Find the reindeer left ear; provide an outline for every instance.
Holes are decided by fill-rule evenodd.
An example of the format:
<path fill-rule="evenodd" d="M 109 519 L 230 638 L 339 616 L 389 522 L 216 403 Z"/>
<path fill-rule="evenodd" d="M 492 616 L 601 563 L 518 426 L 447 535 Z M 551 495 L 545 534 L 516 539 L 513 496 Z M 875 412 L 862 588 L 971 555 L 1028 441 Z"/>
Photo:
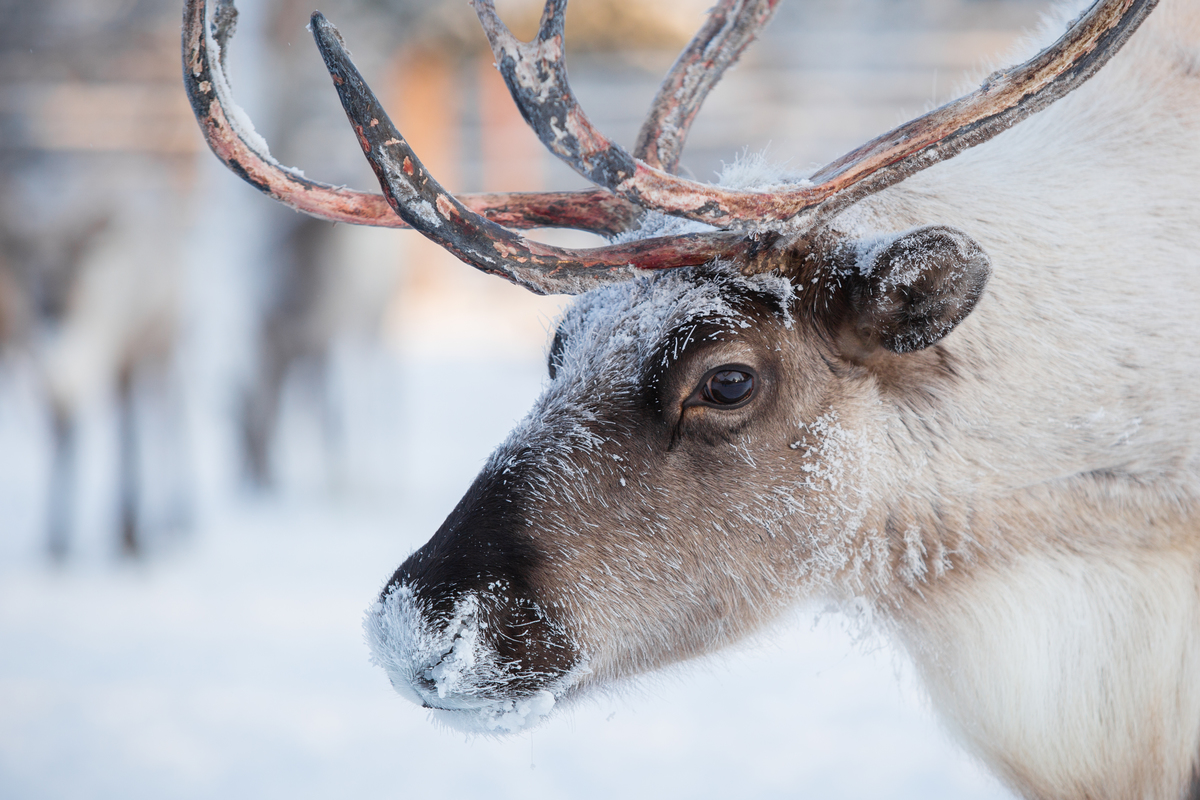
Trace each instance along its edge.
<path fill-rule="evenodd" d="M 847 287 L 857 335 L 866 346 L 878 345 L 896 353 L 905 353 L 925 348 L 939 341 L 970 313 L 981 295 L 990 275 L 990 261 L 978 243 L 961 231 L 943 226 L 931 226 L 912 231 L 873 248 L 860 259 Z"/>

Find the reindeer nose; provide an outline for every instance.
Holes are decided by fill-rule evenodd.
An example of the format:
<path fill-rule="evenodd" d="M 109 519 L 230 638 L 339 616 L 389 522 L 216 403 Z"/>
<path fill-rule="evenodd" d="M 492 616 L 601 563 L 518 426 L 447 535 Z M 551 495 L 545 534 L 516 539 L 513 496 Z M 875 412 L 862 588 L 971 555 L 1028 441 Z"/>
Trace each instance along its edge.
<path fill-rule="evenodd" d="M 447 687 L 459 686 L 465 672 L 485 670 L 477 675 L 487 680 L 470 687 L 472 694 L 506 697 L 540 691 L 548 682 L 570 670 L 577 658 L 577 651 L 563 629 L 551 619 L 538 603 L 515 592 L 508 582 L 494 579 L 480 589 L 463 592 L 455 598 L 449 614 L 435 615 L 434 625 L 441 624 L 448 649 L 428 666 L 421 678 L 436 687 L 442 698 L 447 694 Z M 446 598 L 436 598 L 429 606 L 446 605 Z"/>
<path fill-rule="evenodd" d="M 490 580 L 479 587 L 449 593 L 407 583 L 393 584 L 368 614 L 366 626 L 375 661 L 384 666 L 394 687 L 403 696 L 438 713 L 447 723 L 468 729 L 494 731 L 519 730 L 545 715 L 581 672 L 579 652 L 564 629 L 534 601 L 515 592 L 506 581 Z"/>
<path fill-rule="evenodd" d="M 365 625 L 375 661 L 386 669 L 399 693 L 431 708 L 447 723 L 476 730 L 518 730 L 542 715 L 585 673 L 584 660 L 565 623 L 542 598 L 552 590 L 537 584 L 539 555 L 532 543 L 524 510 L 506 489 L 508 482 L 522 479 L 516 470 L 484 470 L 430 541 L 410 556 L 396 572 L 379 601 L 368 613 Z"/>

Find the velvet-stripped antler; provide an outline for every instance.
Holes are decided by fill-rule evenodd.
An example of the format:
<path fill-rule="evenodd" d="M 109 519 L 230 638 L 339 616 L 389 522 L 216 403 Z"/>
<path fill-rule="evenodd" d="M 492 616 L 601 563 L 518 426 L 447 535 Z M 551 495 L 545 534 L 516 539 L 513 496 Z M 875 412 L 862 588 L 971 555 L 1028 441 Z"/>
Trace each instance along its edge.
<path fill-rule="evenodd" d="M 236 25 L 237 10 L 231 0 L 218 0 L 211 29 L 207 29 L 208 0 L 187 0 L 184 11 L 183 38 L 183 70 L 185 87 L 198 122 L 211 149 L 232 171 L 266 194 L 302 212 L 331 221 L 373 226 L 398 228 L 409 227 L 380 194 L 360 192 L 307 179 L 299 171 L 282 166 L 270 154 L 266 145 L 232 98 L 225 66 L 225 56 Z M 500 224 L 516 228 L 565 227 L 615 235 L 634 225 L 642 212 L 638 207 L 601 189 L 572 192 L 489 194 L 467 194 L 459 197 L 463 205 Z"/>
<path fill-rule="evenodd" d="M 590 249 L 561 248 L 526 239 L 472 211 L 442 187 L 427 171 L 392 123 L 350 59 L 337 31 L 320 13 L 312 15 L 311 29 L 361 146 L 382 185 L 389 204 L 409 224 L 465 262 L 487 272 L 500 275 L 539 293 L 578 293 L 604 282 L 632 277 L 633 269 L 658 269 L 700 265 L 719 257 L 746 264 L 775 240 L 773 236 L 758 238 L 735 232 L 719 231 L 640 240 L 626 244 Z"/>
<path fill-rule="evenodd" d="M 350 60 L 335 29 L 319 15 L 314 15 L 314 33 L 364 150 L 384 188 L 383 196 L 358 192 L 313 181 L 275 161 L 231 97 L 224 68 L 224 55 L 237 18 L 232 0 L 219 0 L 211 32 L 206 29 L 207 0 L 186 0 L 183 33 L 184 79 L 194 110 L 212 150 L 240 177 L 283 203 L 323 219 L 387 227 L 413 227 L 475 267 L 507 278 L 539 293 L 579 293 L 603 282 L 626 279 L 637 269 L 660 269 L 699 265 L 721 258 L 746 266 L 759 259 L 778 237 L 718 231 L 649 239 L 594 249 L 561 248 L 526 239 L 502 227 L 567 227 L 614 235 L 635 225 L 643 210 L 603 190 L 451 196 L 431 177 L 392 124 Z M 690 102 L 698 105 L 708 87 L 692 94 Z"/>
<path fill-rule="evenodd" d="M 675 172 L 691 124 L 708 94 L 772 17 L 781 0 L 721 0 L 712 10 L 706 22 L 677 59 L 661 84 L 635 144 L 634 156 L 649 165 L 670 173 Z"/>
<path fill-rule="evenodd" d="M 631 155 L 595 128 L 577 103 L 568 85 L 563 55 L 566 0 L 547 0 L 538 35 L 532 42 L 519 42 L 500 20 L 490 0 L 473 0 L 502 74 L 522 113 L 548 148 L 584 176 L 642 207 L 720 227 L 802 233 L 813 230 L 840 210 L 911 175 L 985 141 L 1074 90 L 1098 70 L 1118 50 L 1154 7 L 1158 0 L 1098 0 L 1058 41 L 1018 67 L 993 74 L 975 92 L 915 119 L 875 139 L 821 169 L 804 183 L 771 191 L 732 190 L 681 178 Z"/>
<path fill-rule="evenodd" d="M 626 200 L 598 192 L 452 196 L 433 180 L 393 126 L 350 61 L 334 29 L 319 15 L 314 16 L 314 32 L 361 144 L 384 188 L 384 198 L 311 182 L 276 163 L 250 127 L 229 121 L 240 114 L 230 99 L 219 52 L 231 32 L 232 0 L 222 0 L 212 38 L 204 29 L 205 0 L 187 0 L 184 39 L 185 75 L 196 113 L 215 152 L 243 178 L 294 207 L 331 219 L 387 225 L 384 202 L 409 224 L 471 264 L 542 292 L 575 292 L 628 274 L 631 268 L 657 269 L 700 264 L 724 257 L 751 271 L 763 271 L 787 262 L 787 254 L 773 249 L 783 234 L 815 236 L 830 217 L 852 203 L 988 139 L 1078 87 L 1112 56 L 1155 5 L 1157 0 L 1101 0 L 1082 16 L 1059 41 L 1019 67 L 993 75 L 979 90 L 883 135 L 818 171 L 811 180 L 772 191 L 735 191 L 673 176 L 687 130 L 707 93 L 771 16 L 779 0 L 722 0 L 669 74 L 642 129 L 634 158 L 597 131 L 580 109 L 568 86 L 563 58 L 563 23 L 566 0 L 548 0 L 537 38 L 529 44 L 517 41 L 496 15 L 491 0 L 473 0 L 504 77 L 522 113 L 546 145 L 578 171 Z M 511 227 L 558 226 L 612 233 L 634 226 L 644 207 L 728 229 L 584 250 L 558 248 L 528 240 L 494 223 L 498 219 Z"/>

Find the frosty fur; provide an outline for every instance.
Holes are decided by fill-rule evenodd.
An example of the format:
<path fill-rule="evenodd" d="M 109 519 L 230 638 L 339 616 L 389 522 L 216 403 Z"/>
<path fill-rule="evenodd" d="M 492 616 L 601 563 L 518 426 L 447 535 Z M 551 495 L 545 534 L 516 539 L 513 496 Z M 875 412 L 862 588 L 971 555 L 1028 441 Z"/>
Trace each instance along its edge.
<path fill-rule="evenodd" d="M 561 698 L 724 647 L 760 630 L 800 598 L 823 598 L 870 610 L 877 624 L 912 655 L 938 713 L 961 740 L 1017 792 L 1038 798 L 1178 798 L 1196 795 L 1200 730 L 1200 352 L 1200 4 L 1165 0 L 1100 74 L 1065 99 L 986 143 L 858 204 L 835 221 L 836 234 L 865 251 L 902 232 L 931 225 L 950 226 L 975 240 L 991 260 L 991 278 L 973 311 L 936 345 L 905 354 L 865 346 L 855 349 L 816 321 L 825 286 L 684 269 L 598 290 L 580 298 L 563 319 L 560 366 L 539 402 L 485 467 L 486 476 L 516 475 L 511 491 L 527 505 L 525 534 L 541 555 L 531 579 L 541 604 L 582 653 L 575 671 L 546 690 Z M 393 676 L 456 659 L 447 640 L 417 659 L 408 640 L 432 623 L 401 602 L 402 582 L 368 613 L 368 634 L 377 658 Z M 681 412 L 674 408 L 707 370 L 728 362 L 754 367 L 772 388 L 754 411 Z M 674 431 L 667 454 L 651 446 L 637 415 L 647 391 L 664 400 L 660 413 Z"/>

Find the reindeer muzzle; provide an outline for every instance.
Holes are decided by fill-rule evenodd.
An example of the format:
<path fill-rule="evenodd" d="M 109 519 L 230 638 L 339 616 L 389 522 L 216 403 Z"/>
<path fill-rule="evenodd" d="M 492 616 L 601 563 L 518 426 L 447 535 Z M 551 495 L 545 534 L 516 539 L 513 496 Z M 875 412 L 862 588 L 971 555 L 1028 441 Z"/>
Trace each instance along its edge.
<path fill-rule="evenodd" d="M 480 588 L 459 592 L 453 599 L 424 597 L 412 584 L 392 584 L 368 611 L 364 625 L 374 661 L 386 669 L 394 689 L 410 700 L 435 711 L 437 717 L 451 726 L 469 731 L 498 734 L 526 729 L 545 717 L 585 671 L 579 653 L 567 634 L 535 602 L 515 596 L 504 580 L 492 580 Z"/>

